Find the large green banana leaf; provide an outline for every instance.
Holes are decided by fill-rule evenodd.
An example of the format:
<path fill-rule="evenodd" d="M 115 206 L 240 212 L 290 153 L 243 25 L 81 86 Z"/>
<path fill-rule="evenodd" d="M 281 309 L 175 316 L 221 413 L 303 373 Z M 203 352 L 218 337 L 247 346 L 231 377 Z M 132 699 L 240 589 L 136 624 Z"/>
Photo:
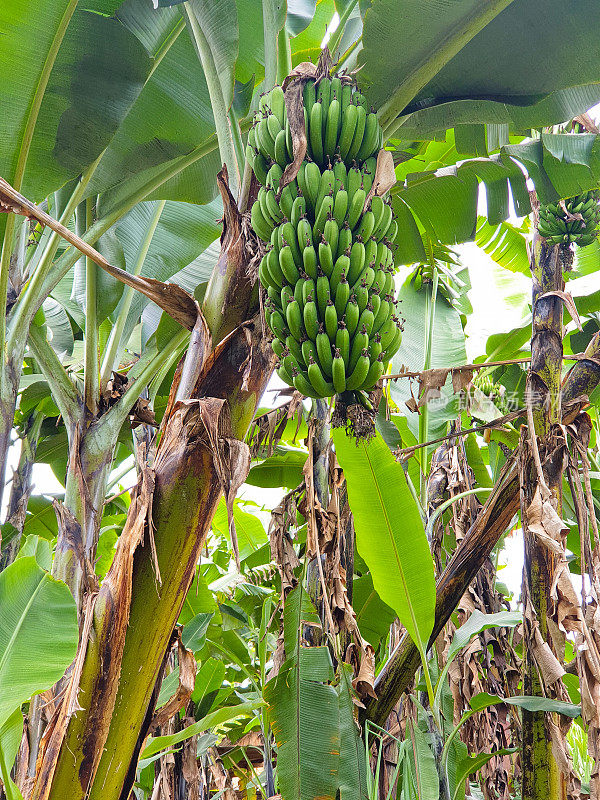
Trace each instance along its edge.
<path fill-rule="evenodd" d="M 3 77 L 0 83 L 0 174 L 33 200 L 39 201 L 91 164 L 106 145 L 134 102 L 151 68 L 151 62 L 136 38 L 111 16 L 118 4 L 115 0 L 97 0 L 93 3 L 79 3 L 75 0 L 41 0 L 33 5 L 27 0 L 12 0 L 0 6 L 0 69 Z"/>
<path fill-rule="evenodd" d="M 410 124 L 426 131 L 447 129 L 458 123 L 512 123 L 521 128 L 562 122 L 574 115 L 583 112 L 600 99 L 596 31 L 600 23 L 600 6 L 594 0 L 430 0 L 376 0 L 365 14 L 360 80 L 371 102 L 378 108 L 385 106 L 384 121 L 387 125 L 401 113 L 416 113 Z M 393 53 L 393 57 L 381 58 L 382 53 Z M 468 114 L 464 114 L 464 102 L 468 103 Z"/>
<path fill-rule="evenodd" d="M 375 589 L 383 601 L 393 609 L 417 646 L 427 644 L 434 623 L 435 593 L 434 569 L 420 513 L 408 487 L 403 468 L 396 460 L 379 434 L 369 441 L 356 442 L 341 429 L 335 429 L 333 438 L 337 456 L 347 481 L 349 502 L 353 514 L 358 552 L 369 567 Z"/>
<path fill-rule="evenodd" d="M 0 728 L 6 722 L 14 711 L 33 694 L 48 688 L 58 681 L 75 656 L 78 642 L 78 626 L 74 600 L 66 585 L 56 580 L 38 566 L 33 556 L 18 559 L 0 574 L 0 606 L 2 610 L 0 617 Z"/>

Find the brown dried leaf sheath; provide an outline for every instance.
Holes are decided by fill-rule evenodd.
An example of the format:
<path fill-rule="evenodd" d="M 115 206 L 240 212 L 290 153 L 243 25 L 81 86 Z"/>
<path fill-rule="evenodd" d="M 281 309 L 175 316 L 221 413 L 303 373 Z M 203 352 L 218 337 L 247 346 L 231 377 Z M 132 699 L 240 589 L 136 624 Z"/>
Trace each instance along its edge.
<path fill-rule="evenodd" d="M 199 309 L 197 302 L 183 289 L 175 284 L 168 284 L 154 279 L 133 275 L 119 268 L 113 266 L 94 248 L 19 193 L 6 181 L 0 177 L 0 204 L 9 206 L 10 210 L 25 216 L 36 219 L 42 224 L 49 227 L 112 276 L 129 286 L 139 291 L 155 303 L 188 330 L 192 330 L 196 321 Z"/>

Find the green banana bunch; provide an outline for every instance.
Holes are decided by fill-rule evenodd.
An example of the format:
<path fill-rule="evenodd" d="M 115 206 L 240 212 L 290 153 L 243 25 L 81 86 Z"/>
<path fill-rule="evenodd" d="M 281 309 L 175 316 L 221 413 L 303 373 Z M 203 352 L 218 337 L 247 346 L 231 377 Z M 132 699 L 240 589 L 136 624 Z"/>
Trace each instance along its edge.
<path fill-rule="evenodd" d="M 376 385 L 401 342 L 402 331 L 395 298 L 393 245 L 398 230 L 389 198 L 374 195 L 364 207 L 374 180 L 382 134 L 374 113 L 367 113 L 365 100 L 349 78 L 324 78 L 318 83 L 310 81 L 304 86 L 304 107 L 308 145 L 307 156 L 294 180 L 278 194 L 284 168 L 293 161 L 290 133 L 281 86 L 262 97 L 254 126 L 248 137 L 248 156 L 261 186 L 250 213 L 253 230 L 268 245 L 259 267 L 259 279 L 267 294 L 264 317 L 274 337 L 272 345 L 280 361 L 278 376 L 306 396 L 320 399 L 343 394 L 345 403 L 349 397 L 369 408 L 367 392 Z"/>
<path fill-rule="evenodd" d="M 364 215 L 351 230 L 344 216 L 341 227 L 330 209 L 321 228 L 317 221 L 322 217 L 319 205 L 314 223 L 308 215 L 301 215 L 296 224 L 287 220 L 273 229 L 268 248 L 260 263 L 259 278 L 268 295 L 265 308 L 266 321 L 274 336 L 273 347 L 280 360 L 279 377 L 308 397 L 328 397 L 345 392 L 354 392 L 360 402 L 365 400 L 360 394 L 373 388 L 401 343 L 401 330 L 395 298 L 393 254 L 388 239 L 362 238 Z M 326 194 L 321 205 L 331 196 Z"/>
<path fill-rule="evenodd" d="M 308 158 L 320 167 L 324 167 L 338 155 L 348 165 L 355 161 L 360 165 L 379 151 L 383 144 L 383 134 L 375 113 L 367 110 L 365 97 L 358 91 L 350 78 L 324 77 L 317 83 L 311 80 L 305 84 L 303 97 Z M 271 164 L 276 163 L 283 169 L 293 161 L 292 137 L 287 117 L 283 89 L 276 85 L 269 93 L 262 96 L 252 129 L 249 134 L 246 155 L 259 181 L 264 185 Z"/>
<path fill-rule="evenodd" d="M 575 243 L 580 246 L 590 245 L 598 237 L 597 227 L 600 220 L 600 192 L 595 190 L 564 200 L 564 210 L 561 204 L 549 204 L 540 207 L 539 214 L 538 233 L 554 245 Z"/>
<path fill-rule="evenodd" d="M 507 414 L 510 410 L 510 405 L 506 396 L 506 389 L 502 384 L 494 382 L 490 376 L 478 375 L 473 379 L 473 384 L 486 396 L 490 399 L 502 414 Z"/>

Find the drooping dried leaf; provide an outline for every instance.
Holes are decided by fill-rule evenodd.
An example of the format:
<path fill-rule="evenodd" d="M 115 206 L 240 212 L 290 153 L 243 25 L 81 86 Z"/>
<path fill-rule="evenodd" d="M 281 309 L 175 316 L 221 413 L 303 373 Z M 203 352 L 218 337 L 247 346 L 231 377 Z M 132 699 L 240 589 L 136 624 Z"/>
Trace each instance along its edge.
<path fill-rule="evenodd" d="M 296 178 L 301 165 L 306 155 L 307 147 L 307 137 L 305 128 L 303 92 L 307 77 L 295 76 L 285 84 L 285 103 L 288 123 L 290 127 L 293 152 L 293 161 L 286 166 L 279 184 L 278 197 L 285 187 Z"/>
<path fill-rule="evenodd" d="M 172 717 L 185 707 L 189 701 L 194 688 L 197 668 L 196 661 L 193 652 L 185 647 L 182 642 L 180 633 L 178 633 L 177 647 L 178 651 L 179 679 L 176 691 L 155 715 L 150 726 L 151 731 L 162 726 Z"/>
<path fill-rule="evenodd" d="M 50 228 L 112 276 L 143 294 L 154 302 L 174 319 L 189 330 L 193 329 L 199 308 L 197 302 L 183 289 L 175 284 L 168 284 L 157 280 L 134 275 L 112 265 L 94 248 L 59 222 L 24 197 L 2 178 L 0 178 L 0 202 L 11 205 L 11 210 L 37 220 Z"/>

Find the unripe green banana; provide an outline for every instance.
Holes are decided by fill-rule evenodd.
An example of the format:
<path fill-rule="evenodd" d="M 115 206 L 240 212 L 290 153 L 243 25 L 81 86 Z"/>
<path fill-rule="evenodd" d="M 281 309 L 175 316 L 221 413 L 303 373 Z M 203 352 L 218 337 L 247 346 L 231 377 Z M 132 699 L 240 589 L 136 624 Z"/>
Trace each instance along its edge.
<path fill-rule="evenodd" d="M 317 307 L 320 320 L 324 322 L 325 318 L 325 311 L 328 304 L 331 300 L 329 278 L 321 273 L 317 278 L 316 285 Z"/>
<path fill-rule="evenodd" d="M 296 300 L 292 300 L 288 305 L 285 313 L 286 317 L 286 321 L 290 332 L 297 341 L 302 341 L 304 334 L 304 329 L 302 317 L 302 312 L 298 303 Z"/>
<path fill-rule="evenodd" d="M 364 189 L 358 189 L 350 199 L 347 219 L 350 228 L 353 230 L 361 219 L 366 196 Z"/>
<path fill-rule="evenodd" d="M 346 188 L 348 193 L 349 207 L 352 202 L 352 200 L 357 191 L 362 188 L 362 172 L 356 167 L 354 166 L 348 170 L 347 175 L 348 175 Z M 364 206 L 364 199 L 363 204 Z"/>
<path fill-rule="evenodd" d="M 302 253 L 304 261 L 304 250 L 307 248 L 313 248 L 313 244 L 312 227 L 307 219 L 303 217 L 297 222 L 296 230 L 298 245 Z M 305 271 L 307 271 L 305 267 Z"/>
<path fill-rule="evenodd" d="M 284 340 L 288 334 L 287 326 L 281 313 L 275 310 L 271 314 L 268 323 L 270 328 L 277 338 Z"/>
<path fill-rule="evenodd" d="M 349 372 L 353 371 L 363 350 L 368 349 L 369 339 L 368 334 L 364 328 L 359 328 L 359 332 L 354 335 L 352 342 L 349 360 Z"/>
<path fill-rule="evenodd" d="M 357 361 L 356 365 L 349 375 L 346 381 L 346 390 L 350 391 L 358 389 L 362 387 L 369 372 L 370 366 L 370 362 L 367 351 L 363 350 Z"/>
<path fill-rule="evenodd" d="M 332 256 L 334 259 L 337 251 L 339 236 L 339 227 L 334 217 L 326 220 L 324 227 L 323 236 L 330 246 L 332 252 Z"/>
<path fill-rule="evenodd" d="M 314 162 L 319 166 L 323 164 L 323 144 L 322 125 L 323 115 L 322 111 L 323 107 L 322 102 L 317 101 L 313 104 L 310 115 L 310 121 L 309 126 L 311 151 Z"/>
<path fill-rule="evenodd" d="M 306 212 L 306 199 L 302 196 L 298 196 L 294 201 L 292 206 L 292 210 L 289 219 L 292 225 L 297 228 L 300 220 L 305 216 Z"/>
<path fill-rule="evenodd" d="M 271 166 L 267 174 L 266 188 L 272 189 L 277 193 L 279 190 L 279 186 L 283 173 L 282 169 L 277 163 L 271 164 Z"/>
<path fill-rule="evenodd" d="M 350 260 L 350 264 L 347 276 L 348 281 L 352 287 L 360 278 L 365 266 L 365 245 L 361 242 L 357 241 L 352 244 L 349 260 Z"/>
<path fill-rule="evenodd" d="M 351 294 L 346 307 L 344 315 L 347 328 L 352 338 L 357 328 L 360 315 L 360 310 L 356 300 L 356 296 Z"/>
<path fill-rule="evenodd" d="M 335 179 L 334 193 L 336 193 L 342 188 L 346 188 L 347 180 L 347 172 L 345 163 L 338 155 L 334 161 L 333 168 Z"/>
<path fill-rule="evenodd" d="M 341 319 L 345 313 L 346 307 L 349 299 L 350 291 L 349 284 L 344 274 L 343 275 L 335 291 L 334 302 L 338 318 Z"/>
<path fill-rule="evenodd" d="M 331 80 L 327 77 L 323 77 L 320 81 L 317 87 L 317 101 L 321 103 L 323 108 L 322 125 L 321 135 L 324 139 L 327 119 L 327 110 L 329 106 L 331 97 Z"/>
<path fill-rule="evenodd" d="M 357 104 L 357 119 L 352 141 L 345 160 L 350 163 L 356 159 L 362 144 L 366 125 L 366 118 L 367 116 L 365 107 Z"/>
<path fill-rule="evenodd" d="M 280 288 L 284 285 L 285 279 L 279 261 L 279 253 L 275 248 L 271 248 L 267 253 L 268 268 L 271 276 L 275 284 Z"/>
<path fill-rule="evenodd" d="M 334 342 L 338 326 L 338 320 L 335 306 L 331 300 L 326 305 L 324 317 L 325 330 L 331 341 Z"/>
<path fill-rule="evenodd" d="M 286 132 L 282 129 L 278 133 L 274 143 L 275 161 L 283 168 L 287 167 L 288 159 L 288 153 L 286 141 Z"/>
<path fill-rule="evenodd" d="M 333 199 L 332 195 L 329 195 L 324 198 L 317 215 L 313 229 L 313 237 L 316 241 L 324 232 L 324 227 L 327 220 L 332 214 L 333 206 Z"/>
<path fill-rule="evenodd" d="M 332 374 L 332 364 L 333 358 L 331 342 L 324 330 L 322 323 L 316 337 L 315 343 L 319 362 L 321 366 L 323 373 L 326 377 L 330 378 Z"/>
<path fill-rule="evenodd" d="M 378 129 L 379 125 L 375 113 L 372 112 L 367 115 L 362 143 L 356 155 L 356 160 L 360 162 L 367 160 L 376 150 L 378 142 Z"/>
<path fill-rule="evenodd" d="M 319 243 L 318 252 L 320 266 L 326 276 L 330 277 L 333 271 L 334 266 L 332 250 L 328 242 L 323 240 Z"/>
<path fill-rule="evenodd" d="M 314 280 L 319 276 L 317 271 L 318 267 L 317 255 L 314 246 L 311 245 L 304 248 L 303 253 L 303 268 L 307 275 Z"/>
<path fill-rule="evenodd" d="M 306 278 L 303 282 L 302 295 L 302 304 L 305 304 L 307 302 L 309 295 L 311 299 L 316 298 L 316 283 L 314 279 L 310 278 Z"/>
<path fill-rule="evenodd" d="M 324 140 L 324 155 L 333 158 L 337 145 L 338 133 L 341 117 L 341 106 L 338 98 L 331 100 L 327 113 L 327 119 Z"/>
<path fill-rule="evenodd" d="M 343 226 L 348 208 L 348 192 L 344 189 L 339 189 L 335 195 L 333 210 L 333 216 L 340 228 Z"/>
<path fill-rule="evenodd" d="M 268 103 L 270 110 L 276 117 L 282 129 L 286 120 L 285 98 L 283 90 L 281 86 L 275 85 L 268 96 Z"/>
<path fill-rule="evenodd" d="M 335 347 L 339 352 L 344 361 L 345 366 L 347 367 L 350 353 L 350 336 L 344 322 L 341 319 L 338 324 L 338 327 L 335 338 Z"/>
<path fill-rule="evenodd" d="M 362 241 L 365 242 L 370 238 L 373 232 L 375 224 L 375 217 L 373 212 L 370 210 L 363 214 L 359 224 L 358 223 L 356 235 L 361 237 Z"/>
<path fill-rule="evenodd" d="M 282 241 L 290 247 L 293 257 L 295 263 L 298 267 L 302 266 L 302 254 L 298 244 L 295 227 L 289 222 L 285 222 L 280 226 Z"/>
<path fill-rule="evenodd" d="M 286 280 L 290 285 L 294 286 L 300 277 L 299 271 L 294 259 L 291 248 L 286 245 L 279 251 L 279 262 L 282 273 Z"/>
<path fill-rule="evenodd" d="M 339 394 L 345 391 L 346 384 L 345 379 L 345 363 L 338 350 L 336 350 L 332 365 L 332 379 L 335 391 Z"/>
<path fill-rule="evenodd" d="M 335 181 L 335 175 L 332 169 L 327 168 L 321 174 L 319 189 L 315 204 L 315 212 L 317 213 L 325 197 L 329 195 L 333 196 Z"/>
<path fill-rule="evenodd" d="M 264 218 L 261 208 L 260 202 L 258 199 L 252 204 L 251 215 L 251 221 L 252 227 L 256 234 L 265 242 L 269 242 L 272 230 L 272 226 Z"/>
<path fill-rule="evenodd" d="M 351 249 L 352 243 L 352 232 L 346 222 L 344 225 L 340 227 L 338 240 L 337 255 L 338 257 L 343 254 L 346 254 L 346 251 Z"/>
<path fill-rule="evenodd" d="M 383 357 L 380 355 L 376 361 L 371 364 L 366 377 L 363 383 L 363 387 L 366 391 L 372 389 L 380 379 L 384 371 Z"/>
<path fill-rule="evenodd" d="M 300 371 L 297 371 L 293 378 L 293 385 L 302 395 L 316 399 L 319 399 L 321 396 L 314 388 L 310 382 L 307 375 Z"/>
<path fill-rule="evenodd" d="M 303 316 L 304 325 L 307 335 L 311 340 L 315 341 L 319 328 L 319 323 L 316 303 L 312 300 L 312 295 L 309 295 L 307 300 L 304 305 Z"/>
<path fill-rule="evenodd" d="M 318 364 L 313 359 L 308 366 L 308 377 L 311 384 L 320 397 L 328 397 L 332 396 L 334 392 L 334 388 L 333 384 L 325 379 Z"/>
<path fill-rule="evenodd" d="M 356 106 L 350 105 L 345 112 L 343 117 L 339 139 L 339 154 L 342 159 L 347 158 L 353 139 L 356 128 L 359 113 Z"/>
<path fill-rule="evenodd" d="M 315 214 L 316 209 L 316 201 L 319 190 L 321 178 L 321 174 L 319 168 L 315 162 L 306 162 L 305 173 L 306 191 L 304 192 L 307 202 L 307 208 Z"/>

